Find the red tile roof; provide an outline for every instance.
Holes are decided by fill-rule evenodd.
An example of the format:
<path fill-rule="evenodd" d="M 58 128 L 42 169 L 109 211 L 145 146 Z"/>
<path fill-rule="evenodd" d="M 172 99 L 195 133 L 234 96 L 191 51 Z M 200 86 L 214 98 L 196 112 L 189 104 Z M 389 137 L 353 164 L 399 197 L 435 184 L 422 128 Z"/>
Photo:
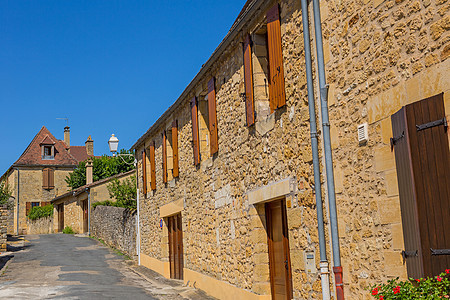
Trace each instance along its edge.
<path fill-rule="evenodd" d="M 55 140 L 54 142 L 47 134 L 42 141 L 41 140 L 40 145 L 53 145 L 55 144 Z"/>
<path fill-rule="evenodd" d="M 12 166 L 37 165 L 58 165 L 77 166 L 79 161 L 79 160 L 68 152 L 66 144 L 62 141 L 56 139 L 49 131 L 44 125 L 33 139 L 26 149 L 17 161 Z M 48 141 L 49 140 L 54 142 L 55 152 L 54 159 L 42 159 L 41 153 L 41 148 L 40 144 L 44 141 Z"/>
<path fill-rule="evenodd" d="M 75 157 L 78 161 L 84 161 L 90 157 L 92 157 L 91 156 L 87 154 L 87 151 L 85 146 L 70 146 L 70 154 Z"/>

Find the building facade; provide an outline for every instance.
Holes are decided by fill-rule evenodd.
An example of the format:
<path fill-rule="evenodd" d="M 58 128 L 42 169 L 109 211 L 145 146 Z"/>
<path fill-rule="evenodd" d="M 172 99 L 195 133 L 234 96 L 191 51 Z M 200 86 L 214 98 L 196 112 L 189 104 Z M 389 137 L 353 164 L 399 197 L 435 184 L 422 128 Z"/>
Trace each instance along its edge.
<path fill-rule="evenodd" d="M 180 279 L 221 299 L 268 299 L 273 298 L 320 299 L 322 291 L 319 268 L 319 243 L 315 196 L 313 171 L 301 5 L 299 1 L 254 1 L 247 2 L 226 37 L 181 95 L 133 146 L 138 162 L 137 172 L 140 195 L 140 263 L 168 277 Z M 345 294 L 348 299 L 369 299 L 366 287 L 398 276 L 403 279 L 431 275 L 450 263 L 448 255 L 436 255 L 436 250 L 450 249 L 450 233 L 443 228 L 448 228 L 450 154 L 446 121 L 450 111 L 449 55 L 450 51 L 448 2 L 444 1 L 392 1 L 369 0 L 365 1 L 320 1 L 326 77 L 329 84 L 328 103 L 330 111 L 331 140 L 337 204 L 338 228 Z M 330 269 L 333 265 L 325 171 L 322 171 L 327 255 Z M 330 289 L 334 293 L 334 277 L 330 276 Z M 316 104 L 316 113 L 320 121 L 320 104 Z M 321 149 L 321 170 L 325 170 Z M 323 150 L 323 139 L 320 131 L 319 138 Z"/>
<path fill-rule="evenodd" d="M 70 130 L 68 126 L 64 130 L 64 140 L 57 140 L 44 125 L 33 139 L 24 152 L 19 158 L 5 173 L 2 177 L 7 183 L 12 190 L 12 196 L 14 199 L 14 225 L 12 233 L 21 234 L 27 234 L 27 221 L 26 217 L 31 208 L 35 206 L 44 206 L 50 203 L 51 199 L 68 191 L 69 189 L 65 179 L 81 161 L 83 161 L 93 155 L 93 141 L 89 135 L 87 140 L 85 146 L 70 146 Z"/>

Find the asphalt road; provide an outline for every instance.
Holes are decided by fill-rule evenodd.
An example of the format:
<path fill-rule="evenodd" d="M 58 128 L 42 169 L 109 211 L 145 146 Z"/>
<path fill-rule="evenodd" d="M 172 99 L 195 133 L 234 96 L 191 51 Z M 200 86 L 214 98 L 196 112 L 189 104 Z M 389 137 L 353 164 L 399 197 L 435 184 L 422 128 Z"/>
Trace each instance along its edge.
<path fill-rule="evenodd" d="M 0 299 L 146 299 L 211 299 L 204 294 L 191 288 L 182 286 L 182 282 L 168 280 L 145 268 L 136 266 L 131 262 L 116 254 L 109 248 L 90 238 L 61 234 L 54 234 L 50 235 L 34 235 L 26 236 L 10 247 L 11 252 L 3 255 L 4 261 L 10 258 L 0 275 Z"/>

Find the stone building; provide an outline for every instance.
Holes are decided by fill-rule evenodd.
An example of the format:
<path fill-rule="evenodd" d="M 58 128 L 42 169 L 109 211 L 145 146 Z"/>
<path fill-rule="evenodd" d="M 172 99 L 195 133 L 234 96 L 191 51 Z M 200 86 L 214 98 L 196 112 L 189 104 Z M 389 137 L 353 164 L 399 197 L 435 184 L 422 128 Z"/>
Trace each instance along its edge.
<path fill-rule="evenodd" d="M 65 227 L 68 226 L 72 228 L 75 233 L 85 233 L 89 231 L 89 221 L 91 210 L 90 204 L 101 201 L 112 200 L 109 194 L 107 187 L 111 180 L 116 178 L 120 181 L 132 178 L 130 177 L 135 175 L 135 170 L 133 170 L 100 180 L 93 182 L 92 170 L 93 166 L 88 162 L 86 169 L 87 176 L 86 177 L 87 184 L 52 199 L 51 202 L 54 206 L 53 223 L 53 232 L 62 232 Z"/>
<path fill-rule="evenodd" d="M 11 233 L 22 234 L 27 234 L 27 221 L 26 217 L 30 209 L 35 206 L 43 206 L 50 203 L 51 199 L 68 191 L 68 187 L 65 179 L 70 172 L 77 166 L 79 162 L 85 160 L 93 155 L 93 139 L 89 136 L 84 146 L 70 146 L 70 127 L 64 127 L 64 140 L 57 140 L 44 125 L 33 139 L 26 149 L 16 162 L 2 175 L 1 180 L 5 180 L 12 190 L 12 196 L 14 199 L 14 227 Z"/>
<path fill-rule="evenodd" d="M 133 145 L 138 163 L 138 185 L 140 193 L 140 263 L 168 277 L 180 279 L 221 299 L 267 299 L 271 298 L 320 299 L 322 290 L 319 267 L 319 240 L 315 196 L 313 166 L 301 6 L 299 1 L 288 0 L 276 1 L 248 0 L 226 37 L 176 101 Z M 449 4 L 447 0 L 389 0 L 337 1 L 320 1 L 326 78 L 329 88 L 328 96 L 339 237 L 345 295 L 349 299 L 370 299 L 366 287 L 398 276 L 403 279 L 434 274 L 445 265 L 450 266 L 449 255 L 435 255 L 450 248 L 449 215 L 450 158 L 447 125 L 450 109 L 450 59 L 450 30 Z M 326 247 L 330 270 L 333 265 L 331 230 L 327 195 L 322 131 L 319 133 Z M 332 294 L 336 294 L 334 276 L 330 276 Z M 317 99 L 316 114 L 320 117 L 320 103 Z"/>

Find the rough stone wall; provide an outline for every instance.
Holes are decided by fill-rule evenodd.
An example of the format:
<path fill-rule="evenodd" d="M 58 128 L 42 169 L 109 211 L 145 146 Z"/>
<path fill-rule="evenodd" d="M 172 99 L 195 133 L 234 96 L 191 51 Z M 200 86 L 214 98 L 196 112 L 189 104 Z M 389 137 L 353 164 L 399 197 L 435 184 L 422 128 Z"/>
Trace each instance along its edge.
<path fill-rule="evenodd" d="M 7 245 L 7 237 L 8 217 L 9 213 L 7 207 L 5 206 L 0 206 L 0 252 L 5 251 L 6 251 Z"/>
<path fill-rule="evenodd" d="M 448 57 L 450 53 L 450 28 L 449 5 L 448 0 L 396 1 L 369 0 L 359 1 L 322 1 L 327 79 L 330 86 L 329 97 L 333 153 L 335 168 L 339 229 L 346 295 L 353 299 L 361 299 L 365 293 L 362 287 L 399 276 L 403 279 L 407 278 L 406 267 L 403 263 L 401 253 L 404 248 L 394 152 L 390 148 L 389 138 L 393 136 L 390 117 L 404 105 L 444 92 L 447 119 L 450 115 L 450 61 Z M 369 124 L 369 143 L 359 146 L 357 138 L 357 125 L 365 122 Z"/>
<path fill-rule="evenodd" d="M 83 223 L 83 217 L 80 200 L 76 197 L 70 196 L 66 201 L 65 199 L 64 212 L 64 227 L 69 226 L 72 228 L 75 233 L 83 233 L 83 227 L 82 229 Z M 54 221 L 57 222 L 57 220 Z"/>
<path fill-rule="evenodd" d="M 301 299 L 319 299 L 320 281 L 317 273 L 310 274 L 306 273 L 303 256 L 305 250 L 319 253 L 315 203 L 312 186 L 313 179 L 308 114 L 304 60 L 302 50 L 300 1 L 284 1 L 281 5 L 281 26 L 287 105 L 268 117 L 257 121 L 256 125 L 249 128 L 245 126 L 245 104 L 240 95 L 244 90 L 244 82 L 241 40 L 236 40 L 216 64 L 209 74 L 216 77 L 217 110 L 219 145 L 219 152 L 216 157 L 203 160 L 199 168 L 193 166 L 192 133 L 189 98 L 161 128 L 159 132 L 145 141 L 145 148 L 156 140 L 156 192 L 150 191 L 141 203 L 141 217 L 142 253 L 168 262 L 168 243 L 166 222 L 162 231 L 159 227 L 159 208 L 172 201 L 184 199 L 184 208 L 182 212 L 184 253 L 184 267 L 257 294 L 270 294 L 267 235 L 265 228 L 265 210 L 263 204 L 249 205 L 247 197 L 248 191 L 288 177 L 295 177 L 299 190 L 290 200 L 291 206 L 287 208 L 291 262 L 295 297 Z M 162 183 L 162 167 L 161 131 L 170 126 L 173 119 L 178 119 L 179 133 L 180 178 L 166 184 Z M 210 77 L 205 77 L 192 93 L 196 96 L 197 90 L 203 91 Z M 265 18 L 261 13 L 245 30 L 250 30 Z M 138 170 L 141 170 L 142 157 L 138 157 Z M 142 187 L 142 176 L 139 172 L 139 186 Z"/>
<path fill-rule="evenodd" d="M 117 249 L 131 257 L 136 257 L 136 212 L 124 208 L 104 206 L 98 206 L 91 211 L 91 235 L 102 240 L 107 244 Z"/>
<path fill-rule="evenodd" d="M 53 216 L 49 216 L 51 217 L 42 218 L 35 220 L 27 220 L 27 234 L 47 234 L 54 233 L 53 226 L 53 220 L 54 220 Z"/>

